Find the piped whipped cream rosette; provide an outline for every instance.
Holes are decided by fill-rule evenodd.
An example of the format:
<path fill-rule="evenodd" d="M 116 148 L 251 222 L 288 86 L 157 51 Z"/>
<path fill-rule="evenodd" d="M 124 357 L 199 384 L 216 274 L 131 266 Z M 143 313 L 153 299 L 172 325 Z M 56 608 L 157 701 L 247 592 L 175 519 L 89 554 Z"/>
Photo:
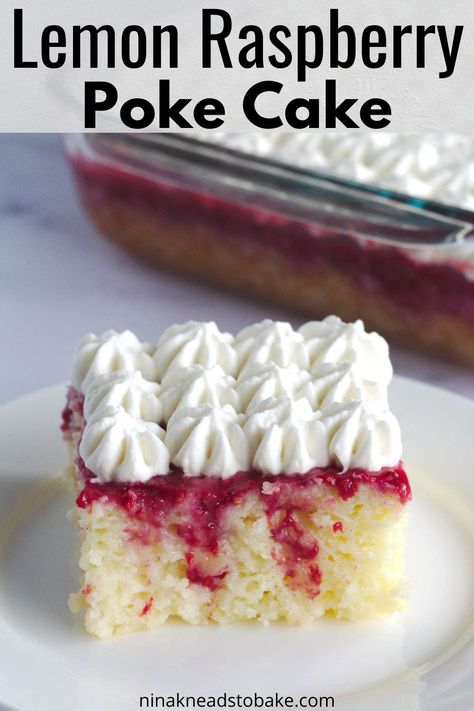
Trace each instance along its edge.
<path fill-rule="evenodd" d="M 119 333 L 113 330 L 108 330 L 100 338 L 91 333 L 86 335 L 79 343 L 75 355 L 71 382 L 76 389 L 85 393 L 94 380 L 100 375 L 109 374 L 121 370 L 139 370 L 146 379 L 154 380 L 157 376 L 156 364 L 152 356 L 153 349 L 149 344 L 143 343 L 129 330 Z"/>
<path fill-rule="evenodd" d="M 176 410 L 183 407 L 197 407 L 205 404 L 218 407 L 229 405 L 238 410 L 238 394 L 235 388 L 236 382 L 232 376 L 225 373 L 221 366 L 217 365 L 208 368 L 198 364 L 186 367 L 174 368 L 169 369 L 164 378 L 161 387 L 160 400 L 163 412 L 163 419 L 166 423 Z"/>
<path fill-rule="evenodd" d="M 303 335 L 294 330 L 289 323 L 265 320 L 259 323 L 246 327 L 237 334 L 235 340 L 235 350 L 237 354 L 239 374 L 243 373 L 256 363 L 271 363 L 283 367 L 293 364 L 301 369 L 305 369 L 309 366 L 308 352 Z"/>
<path fill-rule="evenodd" d="M 307 400 L 303 399 L 296 400 L 286 397 L 265 399 L 248 418 L 244 428 L 253 454 L 252 464 L 254 468 L 266 474 L 287 474 L 305 472 L 316 466 L 327 466 L 329 460 L 326 434 L 318 413 L 313 412 Z"/>
<path fill-rule="evenodd" d="M 225 478 L 244 470 L 292 475 L 316 467 L 336 466 L 343 470 L 360 467 L 373 470 L 396 465 L 402 455 L 397 421 L 388 410 L 387 387 L 392 375 L 387 343 L 378 334 L 366 332 L 361 320 L 348 325 L 335 316 L 306 324 L 296 331 L 287 323 L 266 320 L 242 330 L 236 337 L 219 331 L 215 323 L 190 322 L 166 330 L 155 349 L 141 342 L 130 332 L 107 332 L 102 337 L 87 336 L 77 350 L 73 381 L 84 393 L 84 430 L 79 452 L 86 466 L 101 480 L 140 481 L 168 473 L 171 467 L 182 471 L 187 476 L 211 475 Z"/>
<path fill-rule="evenodd" d="M 200 365 L 207 368 L 220 365 L 226 374 L 234 375 L 236 371 L 237 356 L 234 347 L 234 337 L 228 333 L 222 333 L 214 322 L 202 322 L 190 321 L 184 324 L 172 326 L 166 329 L 159 341 L 154 356 L 159 378 L 163 379 L 166 373 L 172 369 L 194 365 Z"/>
<path fill-rule="evenodd" d="M 89 470 L 93 472 L 99 481 L 134 482 L 146 481 L 155 475 L 163 475 L 169 473 L 169 452 L 164 442 L 165 432 L 159 425 L 136 418 L 129 414 L 122 408 L 110 408 L 105 410 L 100 418 L 86 425 L 79 447 L 79 453 Z"/>
<path fill-rule="evenodd" d="M 373 408 L 388 409 L 388 398 L 387 387 L 379 381 L 363 377 L 359 368 L 355 364 L 346 362 L 338 363 L 326 363 L 318 364 L 310 370 L 309 377 L 296 392 L 296 397 L 305 397 L 309 402 L 313 410 L 332 404 L 357 400 L 370 402 Z"/>
<path fill-rule="evenodd" d="M 110 408 L 121 408 L 131 416 L 143 420 L 157 423 L 161 422 L 163 406 L 160 397 L 161 386 L 156 382 L 145 379 L 140 371 L 119 370 L 108 374 L 102 375 L 93 380 L 87 391 L 84 402 L 84 417 L 87 422 L 101 417 L 103 412 Z"/>
<path fill-rule="evenodd" d="M 248 442 L 242 427 L 244 416 L 239 414 L 229 405 L 220 408 L 209 405 L 203 405 L 196 408 L 181 408 L 177 410 L 168 423 L 165 441 L 168 447 L 172 462 L 188 476 L 206 475 L 227 478 L 240 471 L 248 470 L 250 464 Z"/>
<path fill-rule="evenodd" d="M 248 413 L 263 401 L 270 397 L 276 397 L 285 396 L 298 399 L 296 394 L 307 384 L 311 377 L 308 371 L 299 369 L 294 363 L 282 367 L 273 362 L 255 363 L 248 364 L 237 380 L 236 388 L 242 412 Z"/>
<path fill-rule="evenodd" d="M 310 370 L 323 363 L 350 363 L 355 365 L 362 376 L 368 380 L 374 380 L 383 385 L 388 385 L 393 375 L 393 369 L 390 361 L 388 345 L 384 338 L 375 332 L 367 333 L 361 320 L 357 320 L 353 323 L 346 323 L 336 316 L 330 316 L 321 321 L 312 321 L 305 324 L 299 329 L 299 333 L 304 337 L 309 359 Z"/>
<path fill-rule="evenodd" d="M 377 411 L 369 404 L 358 401 L 352 401 L 348 403 L 335 403 L 321 410 L 320 415 L 326 434 L 330 464 L 339 464 L 344 472 L 350 469 L 362 468 L 371 471 L 377 471 L 390 466 L 394 466 L 400 461 L 402 454 L 402 445 L 400 427 L 398 421 L 390 411 Z"/>

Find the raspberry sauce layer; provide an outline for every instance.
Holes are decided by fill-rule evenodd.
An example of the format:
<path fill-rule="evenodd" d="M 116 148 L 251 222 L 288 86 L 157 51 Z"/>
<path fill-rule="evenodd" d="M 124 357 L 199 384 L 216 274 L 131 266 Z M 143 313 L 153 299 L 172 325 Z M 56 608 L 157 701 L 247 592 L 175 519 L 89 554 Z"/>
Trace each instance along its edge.
<path fill-rule="evenodd" d="M 67 397 L 66 404 L 61 413 L 61 423 L 60 428 L 63 434 L 64 439 L 68 440 L 72 439 L 74 435 L 82 432 L 84 425 L 83 413 L 84 399 L 84 395 L 75 388 L 71 386 L 67 390 Z"/>
<path fill-rule="evenodd" d="M 143 484 L 95 483 L 93 473 L 86 468 L 80 457 L 76 463 L 85 486 L 76 500 L 79 508 L 87 508 L 97 501 L 119 507 L 132 520 L 144 525 L 144 531 L 154 530 L 154 540 L 172 520 L 177 534 L 186 546 L 186 565 L 187 577 L 191 582 L 215 591 L 227 574 L 225 566 L 211 573 L 199 563 L 200 554 L 218 559 L 222 542 L 227 534 L 226 518 L 229 510 L 241 506 L 250 495 L 256 497 L 264 509 L 270 533 L 275 544 L 274 559 L 284 569 L 287 585 L 303 590 L 312 597 L 318 594 L 322 576 L 317 563 L 319 548 L 317 539 L 310 534 L 302 523 L 302 517 L 314 511 L 314 487 L 325 486 L 330 488 L 328 494 L 347 500 L 355 496 L 362 485 L 372 487 L 377 494 L 396 496 L 403 505 L 411 499 L 411 491 L 407 476 L 402 464 L 375 472 L 355 468 L 342 474 L 336 467 L 315 468 L 303 474 L 267 476 L 255 471 L 240 472 L 227 479 L 204 476 L 187 478 L 181 471 L 173 471 L 165 476 L 156 476 Z M 339 521 L 333 528 L 334 536 L 342 533 L 342 525 Z M 142 542 L 146 544 L 149 539 L 147 532 Z M 137 542 L 137 534 L 130 537 Z"/>

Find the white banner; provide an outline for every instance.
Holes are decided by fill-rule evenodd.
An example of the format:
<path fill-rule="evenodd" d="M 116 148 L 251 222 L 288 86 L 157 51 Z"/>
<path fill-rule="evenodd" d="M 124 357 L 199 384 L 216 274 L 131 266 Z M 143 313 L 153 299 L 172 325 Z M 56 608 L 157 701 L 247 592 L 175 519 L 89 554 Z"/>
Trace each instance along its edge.
<path fill-rule="evenodd" d="M 474 59 L 474 14 L 471 1 L 411 0 L 258 0 L 138 0 L 130 1 L 78 0 L 2 0 L 0 8 L 1 36 L 0 53 L 2 110 L 0 114 L 0 131 L 50 132 L 156 130 L 186 131 L 327 130 L 453 131 L 472 132 Z"/>

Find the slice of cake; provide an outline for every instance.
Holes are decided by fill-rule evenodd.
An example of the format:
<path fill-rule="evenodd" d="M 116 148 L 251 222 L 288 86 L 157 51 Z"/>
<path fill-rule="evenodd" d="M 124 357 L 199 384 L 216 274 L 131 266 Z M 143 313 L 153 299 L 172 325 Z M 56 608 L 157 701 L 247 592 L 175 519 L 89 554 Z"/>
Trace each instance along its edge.
<path fill-rule="evenodd" d="M 325 614 L 349 620 L 388 614 L 403 607 L 403 528 L 410 487 L 401 460 L 401 441 L 398 423 L 387 407 L 387 387 L 392 375 L 387 344 L 378 334 L 365 332 L 362 322 L 346 324 L 334 316 L 312 322 L 295 331 L 289 324 L 267 321 L 247 327 L 235 336 L 220 332 L 215 324 L 191 322 L 166 329 L 156 347 L 141 343 L 133 334 L 109 331 L 101 337 L 87 336 L 77 349 L 62 428 L 71 448 L 73 477 L 78 493 L 74 515 L 81 532 L 80 566 L 83 578 L 80 592 L 71 596 L 71 609 L 84 608 L 87 631 L 99 637 L 157 627 L 173 616 L 190 623 L 285 620 L 292 624 L 312 621 Z"/>

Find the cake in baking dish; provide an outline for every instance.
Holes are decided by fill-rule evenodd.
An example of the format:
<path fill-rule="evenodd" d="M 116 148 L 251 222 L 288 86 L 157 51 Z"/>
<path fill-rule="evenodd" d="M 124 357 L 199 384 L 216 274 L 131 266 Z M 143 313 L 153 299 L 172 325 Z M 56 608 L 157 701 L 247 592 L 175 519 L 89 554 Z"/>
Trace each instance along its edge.
<path fill-rule="evenodd" d="M 362 317 L 366 326 L 396 342 L 454 358 L 472 367 L 474 363 L 474 138 L 458 136 L 422 137 L 395 134 L 279 133 L 214 134 L 204 142 L 176 136 L 128 139 L 101 135 L 68 138 L 69 154 L 82 201 L 98 230 L 116 244 L 151 263 L 276 303 L 316 319 L 333 312 L 348 322 Z M 374 185 L 379 195 L 366 203 L 367 190 L 329 186 L 317 171 Z M 414 194 L 407 212 L 398 213 L 400 205 L 387 199 L 387 189 Z M 448 237 L 444 221 L 456 217 Z M 450 206 L 437 206 L 423 199 L 446 201 Z M 433 209 L 442 222 L 432 225 Z"/>
<path fill-rule="evenodd" d="M 71 596 L 71 609 L 84 609 L 86 630 L 99 637 L 157 627 L 173 616 L 190 623 L 284 620 L 292 624 L 312 621 L 324 615 L 350 620 L 388 614 L 403 607 L 403 561 L 405 512 L 412 493 L 401 459 L 400 425 L 388 408 L 387 387 L 392 375 L 387 344 L 377 333 L 366 333 L 362 322 L 345 323 L 335 316 L 294 329 L 287 323 L 264 321 L 245 328 L 235 336 L 220 331 L 214 323 L 189 322 L 166 329 L 155 347 L 141 342 L 130 332 L 86 336 L 77 348 L 62 428 L 70 447 L 77 502 L 73 513 L 81 532 L 80 566 L 83 578 L 80 592 Z"/>

